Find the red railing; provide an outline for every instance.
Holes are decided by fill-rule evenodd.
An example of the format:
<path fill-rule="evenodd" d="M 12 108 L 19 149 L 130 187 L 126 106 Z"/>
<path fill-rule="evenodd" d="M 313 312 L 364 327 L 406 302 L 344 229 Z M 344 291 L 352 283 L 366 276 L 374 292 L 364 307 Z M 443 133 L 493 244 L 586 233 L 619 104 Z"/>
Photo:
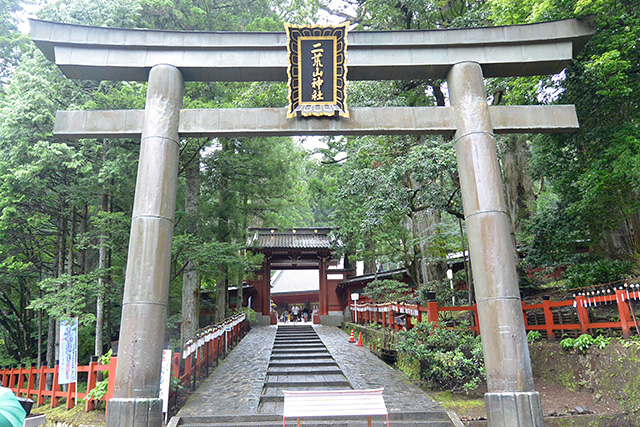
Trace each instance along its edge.
<path fill-rule="evenodd" d="M 244 318 L 237 323 L 225 322 L 212 328 L 216 330 L 224 328 L 223 333 L 209 340 L 203 337 L 201 345 L 196 345 L 191 353 L 186 352 L 173 354 L 171 366 L 172 376 L 178 379 L 183 386 L 191 385 L 194 389 L 198 379 L 208 375 L 208 369 L 226 356 L 228 350 L 234 346 L 248 330 L 249 322 Z M 57 407 L 61 398 L 66 399 L 66 408 L 71 410 L 76 404 L 76 399 L 85 399 L 88 393 L 82 392 L 76 393 L 76 384 L 72 383 L 66 386 L 66 390 L 61 390 L 58 384 L 58 365 L 52 368 L 44 367 L 17 367 L 0 370 L 0 384 L 5 387 L 10 388 L 16 395 L 31 398 L 37 407 L 44 404 L 46 398 L 50 398 L 51 407 Z M 107 393 L 99 400 L 107 402 L 113 397 L 115 372 L 117 364 L 117 357 L 112 357 L 106 366 L 92 361 L 88 365 L 78 366 L 78 373 L 87 373 L 86 390 L 91 391 L 96 385 L 99 372 L 105 372 L 108 376 L 108 382 Z M 94 409 L 98 400 L 86 400 L 85 405 L 85 412 Z M 51 387 L 47 390 L 47 378 L 51 383 Z"/>
<path fill-rule="evenodd" d="M 33 367 L 20 367 L 0 370 L 0 382 L 3 386 L 11 389 L 16 395 L 31 398 L 37 406 L 44 404 L 46 397 L 50 398 L 51 407 L 57 407 L 61 398 L 66 398 L 66 409 L 74 408 L 76 397 L 83 400 L 87 394 L 80 392 L 76 394 L 76 384 L 72 383 L 67 386 L 67 390 L 62 391 L 58 382 L 58 366 L 50 368 L 46 367 L 37 368 Z M 108 365 L 102 365 L 92 361 L 87 365 L 78 367 L 78 373 L 87 372 L 87 387 L 89 391 L 94 388 L 97 382 L 98 372 L 106 372 L 109 378 L 114 378 L 117 358 L 112 356 Z M 110 381 L 107 393 L 101 400 L 107 401 L 113 394 L 113 382 Z M 85 411 L 93 410 L 96 401 L 88 400 L 85 404 Z M 51 383 L 51 388 L 47 390 L 47 378 Z"/>
<path fill-rule="evenodd" d="M 550 301 L 546 296 L 542 303 L 528 305 L 522 301 L 526 331 L 536 330 L 546 332 L 548 340 L 554 340 L 558 331 L 577 330 L 583 333 L 589 333 L 596 329 L 620 329 L 624 338 L 629 338 L 634 327 L 640 336 L 640 327 L 638 321 L 632 313 L 632 302 L 640 299 L 640 290 L 619 289 L 605 295 L 576 295 L 574 299 L 562 301 Z M 373 323 L 396 330 L 413 327 L 412 317 L 418 323 L 422 322 L 425 314 L 428 321 L 438 323 L 439 319 L 439 313 L 453 311 L 470 311 L 473 316 L 472 330 L 479 334 L 477 305 L 447 307 L 439 306 L 437 302 L 433 301 L 424 306 L 407 304 L 392 303 L 380 304 L 367 302 L 356 304 L 353 316 L 356 323 Z M 605 322 L 590 322 L 589 310 L 602 305 L 615 305 L 621 320 Z M 562 307 L 569 307 L 574 309 L 579 323 L 554 323 L 554 310 Z M 544 314 L 543 324 L 531 325 L 527 320 L 527 313 L 531 310 L 542 310 Z"/>

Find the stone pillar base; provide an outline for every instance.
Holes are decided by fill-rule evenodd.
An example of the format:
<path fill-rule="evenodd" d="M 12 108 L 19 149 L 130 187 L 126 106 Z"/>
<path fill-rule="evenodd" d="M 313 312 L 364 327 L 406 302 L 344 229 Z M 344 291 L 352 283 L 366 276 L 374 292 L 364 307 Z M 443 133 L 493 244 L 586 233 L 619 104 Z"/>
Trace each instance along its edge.
<path fill-rule="evenodd" d="M 513 392 L 491 393 L 485 393 L 485 404 L 487 411 L 488 425 L 492 427 L 544 427 L 542 407 L 539 392 Z"/>
<path fill-rule="evenodd" d="M 256 322 L 258 325 L 267 326 L 271 324 L 271 318 L 270 316 L 266 316 L 258 313 L 256 313 Z"/>
<path fill-rule="evenodd" d="M 329 326 L 335 326 L 340 327 L 343 321 L 343 317 L 342 312 L 337 312 L 337 314 L 331 312 L 327 315 L 323 315 L 319 316 L 320 318 L 320 322 L 322 325 Z"/>
<path fill-rule="evenodd" d="M 163 424 L 162 409 L 162 401 L 158 398 L 111 398 L 108 403 L 107 420 L 106 425 L 109 427 L 161 427 Z"/>

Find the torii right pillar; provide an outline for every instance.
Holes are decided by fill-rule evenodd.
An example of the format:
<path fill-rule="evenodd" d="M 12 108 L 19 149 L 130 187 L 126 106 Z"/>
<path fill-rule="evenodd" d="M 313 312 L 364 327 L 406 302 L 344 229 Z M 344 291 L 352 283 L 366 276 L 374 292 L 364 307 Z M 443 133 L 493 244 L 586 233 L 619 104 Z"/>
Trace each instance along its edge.
<path fill-rule="evenodd" d="M 511 235 L 511 223 L 507 213 L 502 180 L 488 107 L 482 70 L 479 64 L 474 62 L 461 62 L 453 66 L 447 76 L 450 100 L 455 110 L 456 133 L 455 142 L 462 198 L 467 229 L 487 378 L 488 391 L 485 395 L 488 424 L 493 427 L 528 427 L 544 425 L 542 409 L 539 393 L 535 391 L 516 270 L 516 254 Z"/>

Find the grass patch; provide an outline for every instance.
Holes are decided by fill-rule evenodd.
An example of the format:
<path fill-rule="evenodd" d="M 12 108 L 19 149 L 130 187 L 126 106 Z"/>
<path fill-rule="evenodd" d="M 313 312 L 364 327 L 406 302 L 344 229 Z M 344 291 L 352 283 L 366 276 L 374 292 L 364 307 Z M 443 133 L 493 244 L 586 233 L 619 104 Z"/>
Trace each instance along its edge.
<path fill-rule="evenodd" d="M 441 405 L 446 409 L 454 412 L 461 416 L 466 414 L 473 413 L 484 410 L 485 404 L 483 397 L 471 396 L 459 394 L 454 394 L 450 391 L 441 391 L 443 392 L 431 393 L 429 394 L 431 398 Z"/>
<path fill-rule="evenodd" d="M 90 426 L 105 426 L 106 422 L 104 409 L 99 409 L 88 412 L 84 412 L 84 403 L 80 401 L 80 404 L 72 409 L 68 410 L 62 405 L 52 409 L 48 403 L 32 409 L 32 413 L 42 414 L 46 415 L 47 423 L 61 422 L 69 424 L 75 427 Z"/>

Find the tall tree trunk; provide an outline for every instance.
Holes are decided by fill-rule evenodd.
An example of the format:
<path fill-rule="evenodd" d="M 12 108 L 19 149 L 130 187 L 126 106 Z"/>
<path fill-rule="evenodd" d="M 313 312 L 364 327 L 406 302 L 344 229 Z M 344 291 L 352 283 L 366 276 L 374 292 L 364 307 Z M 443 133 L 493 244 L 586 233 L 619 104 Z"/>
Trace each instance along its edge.
<path fill-rule="evenodd" d="M 103 229 L 100 235 L 98 242 L 99 248 L 99 253 L 98 266 L 99 274 L 97 286 L 96 309 L 96 323 L 95 332 L 94 355 L 98 357 L 103 354 L 104 318 L 105 310 L 104 310 L 106 282 L 105 278 L 107 266 L 107 248 L 106 246 L 108 237 Z M 109 196 L 106 192 L 102 194 L 101 209 L 104 213 L 109 211 Z"/>
<path fill-rule="evenodd" d="M 88 226 L 88 219 L 89 215 L 88 211 L 88 207 L 86 203 L 83 203 L 81 209 L 80 217 L 79 238 L 80 240 L 86 237 Z M 87 264 L 87 251 L 84 244 L 78 253 L 78 265 L 80 274 L 84 274 L 88 271 Z"/>
<path fill-rule="evenodd" d="M 417 284 L 425 284 L 434 281 L 441 280 L 445 275 L 447 268 L 446 262 L 444 260 L 446 256 L 446 250 L 443 243 L 439 241 L 437 237 L 440 232 L 439 227 L 441 220 L 441 216 L 440 211 L 433 209 L 416 206 L 412 206 L 412 210 L 409 214 L 408 220 L 406 226 L 412 237 L 413 243 L 411 248 L 412 256 L 409 265 L 410 275 Z M 421 184 L 408 174 L 403 178 L 403 184 L 408 188 L 415 191 L 421 188 Z"/>
<path fill-rule="evenodd" d="M 102 356 L 104 347 L 103 339 L 104 335 L 105 306 L 105 296 L 106 282 L 105 278 L 107 265 L 107 247 L 106 247 L 108 236 L 105 230 L 101 230 L 98 241 L 99 251 L 98 264 L 99 278 L 98 276 L 96 303 L 96 324 L 95 331 L 94 354 L 97 357 Z M 103 193 L 101 199 L 101 212 L 109 213 L 109 194 L 106 186 L 103 186 Z M 108 162 L 109 140 L 103 138 L 102 149 L 102 164 L 104 165 Z"/>
<path fill-rule="evenodd" d="M 248 203 L 249 199 L 247 195 L 245 195 L 243 201 L 243 208 L 242 212 L 243 216 L 242 235 L 242 239 L 243 245 L 246 245 L 248 238 L 248 220 L 249 210 Z M 243 282 L 243 278 L 239 278 L 238 282 L 236 298 L 236 310 L 240 309 L 244 306 Z M 246 254 L 246 250 L 244 247 L 242 250 L 242 255 L 245 256 Z"/>
<path fill-rule="evenodd" d="M 65 216 L 66 202 L 62 200 L 61 207 L 61 211 L 59 215 L 58 234 L 56 244 L 56 277 L 60 277 L 64 273 L 67 225 L 67 220 Z M 47 348 L 46 361 L 49 368 L 54 367 L 58 357 L 59 345 L 58 341 L 59 331 L 59 324 L 53 316 L 49 315 L 49 319 L 47 341 Z M 48 389 L 51 389 L 51 382 L 48 378 L 47 383 Z"/>
<path fill-rule="evenodd" d="M 465 282 L 467 287 L 468 295 L 468 305 L 472 305 L 475 298 L 475 290 L 472 284 L 471 264 L 467 261 L 471 256 L 467 257 L 465 245 L 465 238 L 462 223 L 462 219 L 458 218 L 462 251 L 463 264 L 464 268 L 465 276 Z"/>
<path fill-rule="evenodd" d="M 76 219 L 76 213 L 75 208 L 71 208 L 71 214 L 69 227 L 69 239 L 67 259 L 67 273 L 70 279 L 74 274 L 74 262 L 75 240 L 76 236 L 75 235 L 76 229 L 75 225 Z M 69 281 L 68 285 L 70 288 L 73 284 Z M 67 314 L 69 311 L 67 308 Z"/>
<path fill-rule="evenodd" d="M 609 258 L 628 258 L 633 254 L 635 249 L 634 240 L 634 229 L 633 218 L 631 217 L 620 221 L 615 229 L 611 230 L 607 230 L 603 232 L 601 241 L 596 245 L 597 251 Z"/>
<path fill-rule="evenodd" d="M 37 367 L 39 370 L 42 366 L 42 346 L 43 342 L 42 338 L 43 326 L 43 319 L 42 310 L 38 310 L 38 330 L 37 353 Z M 42 298 L 42 292 L 40 289 L 39 297 Z"/>
<path fill-rule="evenodd" d="M 231 239 L 229 227 L 229 210 L 230 196 L 228 186 L 228 175 L 231 171 L 226 171 L 223 166 L 221 172 L 221 176 L 219 184 L 219 205 L 218 203 L 219 220 L 217 233 L 218 241 L 222 243 L 229 243 Z M 221 265 L 220 269 L 221 277 L 217 284 L 216 300 L 215 321 L 218 322 L 225 319 L 228 303 L 228 269 L 226 265 Z M 222 141 L 222 151 L 230 151 L 234 149 L 229 141 Z"/>
<path fill-rule="evenodd" d="M 368 239 L 365 244 L 364 269 L 363 274 L 376 274 L 377 272 L 376 260 L 375 251 L 375 244 L 372 239 Z"/>
<path fill-rule="evenodd" d="M 215 322 L 221 322 L 225 317 L 228 304 L 227 301 L 227 292 L 228 284 L 226 276 L 218 284 L 218 288 L 216 293 L 215 314 Z M 227 269 L 223 267 L 223 271 Z"/>
<path fill-rule="evenodd" d="M 182 345 L 190 338 L 194 336 L 199 326 L 199 272 L 198 274 L 199 261 L 196 257 L 187 261 L 183 271 L 182 296 L 182 308 L 181 339 Z M 185 211 L 188 223 L 187 232 L 192 236 L 198 236 L 199 232 L 199 223 L 198 219 L 200 204 L 200 156 L 197 155 L 196 160 L 187 165 L 186 172 Z"/>
<path fill-rule="evenodd" d="M 520 232 L 520 228 L 522 221 L 530 218 L 535 212 L 536 198 L 529 170 L 529 151 L 527 145 L 527 135 L 509 135 L 506 139 L 506 149 L 502 157 L 502 164 L 504 184 L 507 208 L 512 224 L 512 229 L 516 234 Z"/>
<path fill-rule="evenodd" d="M 418 283 L 428 283 L 434 281 L 441 280 L 445 275 L 447 268 L 446 262 L 444 260 L 446 255 L 444 246 L 437 241 L 437 236 L 439 232 L 438 228 L 441 221 L 441 216 L 439 211 L 431 209 L 426 209 L 411 213 L 410 222 L 410 230 L 415 242 L 413 249 L 416 277 Z"/>

